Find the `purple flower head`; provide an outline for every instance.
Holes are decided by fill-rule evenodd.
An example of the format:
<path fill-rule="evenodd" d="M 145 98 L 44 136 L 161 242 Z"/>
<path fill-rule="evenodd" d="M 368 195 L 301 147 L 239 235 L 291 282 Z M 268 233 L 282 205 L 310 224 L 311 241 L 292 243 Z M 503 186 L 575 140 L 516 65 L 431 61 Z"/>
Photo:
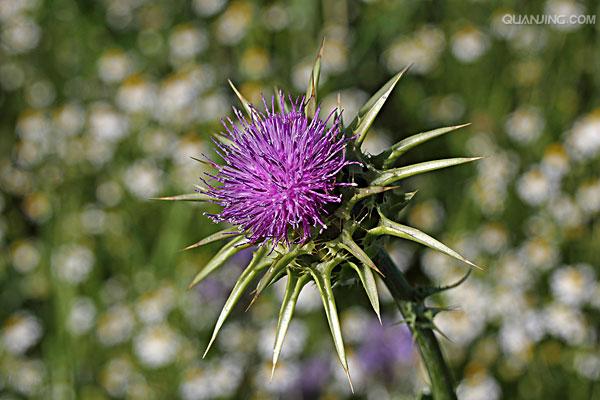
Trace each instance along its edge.
<path fill-rule="evenodd" d="M 217 170 L 216 175 L 209 175 L 217 184 L 208 184 L 207 193 L 216 199 L 216 203 L 223 207 L 221 212 L 210 217 L 216 222 L 226 222 L 238 226 L 252 243 L 271 240 L 275 243 L 289 243 L 290 234 L 299 242 L 304 242 L 310 237 L 312 228 L 319 227 L 326 228 L 323 218 L 327 204 L 341 202 L 341 196 L 334 193 L 336 186 L 348 185 L 336 181 L 337 174 L 350 162 L 345 159 L 345 147 L 348 140 L 341 135 L 340 119 L 333 110 L 324 122 L 319 116 L 320 109 L 317 109 L 313 120 L 305 116 L 303 99 L 292 103 L 289 111 L 276 111 L 274 98 L 269 109 L 264 99 L 265 113 L 252 109 L 252 117 L 250 121 L 237 110 L 233 109 L 239 121 L 238 126 L 229 119 L 224 123 L 226 142 L 215 141 L 224 164 L 211 163 Z M 333 124 L 329 129 L 326 122 L 333 117 Z M 281 100 L 280 109 L 286 110 L 285 102 Z"/>

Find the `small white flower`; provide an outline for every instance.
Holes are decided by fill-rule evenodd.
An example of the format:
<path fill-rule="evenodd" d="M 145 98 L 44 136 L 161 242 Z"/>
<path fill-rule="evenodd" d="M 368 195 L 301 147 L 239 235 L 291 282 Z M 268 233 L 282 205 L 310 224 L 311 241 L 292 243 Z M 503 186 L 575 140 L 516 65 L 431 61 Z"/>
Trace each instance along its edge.
<path fill-rule="evenodd" d="M 293 358 L 299 355 L 304 348 L 308 335 L 307 329 L 303 322 L 298 320 L 292 320 L 289 326 L 285 339 L 285 346 L 283 346 L 281 353 L 281 359 L 283 360 Z M 271 360 L 273 353 L 273 347 L 276 331 L 275 326 L 268 325 L 260 332 L 258 345 L 260 353 L 264 359 Z"/>
<path fill-rule="evenodd" d="M 79 133 L 82 129 L 85 123 L 85 111 L 83 107 L 76 103 L 70 103 L 61 107 L 54 115 L 53 121 L 56 132 L 61 135 L 69 136 L 73 136 Z"/>
<path fill-rule="evenodd" d="M 542 270 L 549 270 L 559 261 L 560 253 L 556 243 L 552 242 L 540 237 L 535 237 L 529 239 L 518 248 L 518 257 L 521 264 L 525 266 Z"/>
<path fill-rule="evenodd" d="M 19 360 L 8 372 L 7 383 L 15 390 L 28 398 L 37 398 L 41 393 L 42 385 L 44 381 L 46 373 L 46 369 L 44 363 L 40 360 Z"/>
<path fill-rule="evenodd" d="M 113 107 L 105 103 L 95 103 L 90 107 L 89 122 L 89 127 L 91 135 L 97 140 L 112 143 L 116 142 L 127 135 L 129 126 L 127 118 L 113 109 Z"/>
<path fill-rule="evenodd" d="M 553 295 L 559 301 L 565 304 L 573 306 L 581 306 L 593 297 L 596 283 L 594 270 L 588 264 L 578 264 L 576 265 L 563 267 L 555 271 L 550 278 L 550 284 Z"/>
<path fill-rule="evenodd" d="M 522 144 L 527 144 L 536 140 L 541 134 L 545 126 L 545 121 L 541 113 L 537 108 L 529 106 L 523 106 L 511 113 L 507 119 L 505 125 L 506 131 L 510 138 L 516 142 Z"/>
<path fill-rule="evenodd" d="M 169 40 L 171 56 L 174 61 L 191 59 L 196 56 L 206 48 L 208 44 L 208 39 L 206 33 L 197 28 L 190 26 L 180 26 L 175 28 L 171 35 Z"/>
<path fill-rule="evenodd" d="M 82 297 L 75 300 L 71 307 L 67 320 L 67 327 L 73 335 L 78 336 L 85 334 L 93 327 L 96 315 L 96 308 L 93 301 L 90 298 Z"/>
<path fill-rule="evenodd" d="M 146 81 L 139 77 L 135 76 L 134 77 L 127 79 L 120 87 L 117 93 L 116 100 L 117 105 L 123 110 L 128 113 L 151 112 L 154 108 L 156 97 L 156 87 L 151 83 Z"/>
<path fill-rule="evenodd" d="M 186 371 L 179 388 L 180 397 L 185 400 L 200 400 L 227 397 L 231 397 L 237 389 L 243 376 L 243 362 L 239 360 L 225 358 L 216 363 L 210 364 L 207 368 L 203 369 L 196 367 L 192 367 Z"/>
<path fill-rule="evenodd" d="M 444 34 L 439 28 L 431 25 L 426 25 L 416 30 L 412 37 L 401 37 L 390 46 L 384 55 L 387 68 L 394 73 L 412 63 L 412 67 L 409 72 L 420 74 L 425 74 L 435 67 L 440 56 L 445 47 L 446 41 Z"/>
<path fill-rule="evenodd" d="M 146 161 L 142 160 L 136 162 L 125 171 L 123 178 L 123 182 L 128 190 L 137 197 L 143 199 L 147 199 L 156 195 L 160 192 L 162 186 L 161 177 L 163 172 L 153 164 Z"/>
<path fill-rule="evenodd" d="M 594 158 L 600 151 L 600 109 L 593 112 L 578 119 L 571 130 L 567 135 L 566 142 L 568 151 L 576 160 L 584 160 Z"/>
<path fill-rule="evenodd" d="M 36 244 L 30 240 L 23 240 L 15 243 L 11 250 L 11 256 L 13 267 L 19 272 L 23 274 L 33 271 L 38 266 L 41 256 Z"/>
<path fill-rule="evenodd" d="M 496 400 L 500 399 L 502 394 L 501 387 L 494 378 L 486 374 L 477 374 L 462 381 L 457 388 L 457 396 L 459 400 Z"/>
<path fill-rule="evenodd" d="M 466 63 L 470 63 L 475 61 L 481 57 L 486 52 L 489 47 L 489 38 L 479 30 L 473 27 L 469 27 L 459 31 L 453 35 L 451 44 L 452 52 L 459 61 Z"/>
<path fill-rule="evenodd" d="M 235 45 L 244 37 L 252 17 L 252 9 L 248 4 L 239 2 L 231 4 L 222 15 L 218 18 L 216 28 L 216 37 L 219 42 L 226 45 Z"/>
<path fill-rule="evenodd" d="M 40 28 L 31 18 L 20 16 L 12 19 L 2 27 L 2 32 L 1 36 L 3 47 L 10 53 L 18 54 L 27 52 L 34 49 L 39 43 L 42 33 Z"/>
<path fill-rule="evenodd" d="M 479 234 L 480 240 L 480 245 L 482 249 L 491 254 L 496 254 L 500 252 L 505 249 L 508 243 L 508 233 L 506 229 L 503 225 L 495 223 L 488 223 L 482 227 Z"/>
<path fill-rule="evenodd" d="M 467 312 L 460 310 L 455 310 L 441 313 L 436 317 L 436 326 L 454 342 L 463 346 L 467 345 L 470 343 L 481 333 L 485 326 L 485 320 L 482 314 L 475 313 L 470 310 Z"/>
<path fill-rule="evenodd" d="M 9 353 L 17 355 L 25 353 L 31 347 L 38 343 L 43 334 L 42 326 L 38 319 L 30 313 L 21 311 L 14 314 L 5 320 L 2 328 L 2 332 L 1 336 L 4 347 Z"/>
<path fill-rule="evenodd" d="M 552 303 L 545 308 L 544 315 L 544 325 L 549 333 L 564 340 L 571 345 L 583 345 L 588 337 L 587 327 L 585 319 L 581 311 L 572 308 L 566 305 L 558 303 Z"/>
<path fill-rule="evenodd" d="M 580 353 L 575 356 L 574 361 L 574 366 L 576 371 L 583 377 L 592 381 L 598 381 L 600 378 L 600 354 L 588 353 Z"/>
<path fill-rule="evenodd" d="M 207 17 L 216 14 L 223 9 L 227 2 L 227 0 L 193 0 L 193 8 L 195 12 L 201 16 Z"/>
<path fill-rule="evenodd" d="M 95 257 L 89 248 L 80 245 L 71 244 L 61 246 L 52 256 L 52 267 L 59 279 L 72 284 L 78 284 L 86 280 L 90 273 L 95 261 Z"/>
<path fill-rule="evenodd" d="M 133 70 L 133 64 L 127 55 L 122 50 L 114 49 L 105 52 L 98 61 L 98 72 L 101 80 L 107 83 L 114 83 L 119 82 L 126 78 Z"/>
<path fill-rule="evenodd" d="M 545 202 L 556 194 L 558 189 L 558 186 L 556 182 L 550 179 L 537 167 L 532 167 L 517 180 L 517 192 L 519 196 L 523 201 L 532 206 L 538 206 Z"/>
<path fill-rule="evenodd" d="M 576 16 L 583 15 L 585 11 L 585 8 L 577 2 L 573 0 L 550 0 L 546 3 L 545 10 L 545 14 L 565 17 L 566 16 Z M 559 23 L 550 25 L 555 29 L 561 31 L 573 31 L 579 29 L 582 25 L 575 23 L 570 23 L 567 18 L 567 23 Z"/>
<path fill-rule="evenodd" d="M 122 397 L 126 394 L 128 387 L 132 382 L 134 374 L 133 366 L 130 360 L 125 357 L 120 357 L 109 360 L 102 370 L 100 377 L 100 383 L 112 397 Z"/>
<path fill-rule="evenodd" d="M 98 318 L 96 333 L 99 340 L 104 346 L 112 346 L 127 341 L 130 337 L 135 324 L 134 315 L 128 307 L 123 305 L 117 305 L 112 307 Z"/>
<path fill-rule="evenodd" d="M 175 332 L 171 328 L 166 325 L 161 325 L 157 326 L 151 326 L 144 329 L 135 339 L 133 344 L 135 353 L 138 358 L 143 365 L 149 368 L 160 368 L 173 362 L 177 355 L 178 350 L 180 346 L 180 340 Z"/>
<path fill-rule="evenodd" d="M 593 215 L 600 212 L 600 180 L 595 180 L 597 181 L 586 182 L 581 185 L 578 189 L 576 195 L 576 199 L 577 203 L 582 210 L 589 215 Z"/>
<path fill-rule="evenodd" d="M 582 223 L 582 214 L 580 208 L 575 203 L 575 202 L 566 195 L 563 195 L 552 200 L 549 205 L 549 211 L 560 225 L 567 228 L 574 228 L 578 226 Z"/>
<path fill-rule="evenodd" d="M 164 286 L 152 292 L 146 293 L 140 298 L 135 307 L 136 312 L 140 319 L 142 321 L 146 323 L 156 323 L 164 321 L 175 305 L 174 289 L 170 286 Z"/>

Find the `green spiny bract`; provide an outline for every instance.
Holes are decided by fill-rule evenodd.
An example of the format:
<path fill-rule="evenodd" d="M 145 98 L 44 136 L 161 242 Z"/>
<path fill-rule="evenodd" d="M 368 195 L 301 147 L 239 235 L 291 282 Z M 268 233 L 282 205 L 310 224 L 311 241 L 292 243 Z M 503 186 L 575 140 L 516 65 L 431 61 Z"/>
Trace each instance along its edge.
<path fill-rule="evenodd" d="M 334 294 L 332 288 L 341 276 L 349 271 L 356 274 L 366 293 L 372 307 L 380 320 L 380 308 L 375 275 L 381 274 L 374 259 L 378 251 L 382 251 L 382 240 L 386 237 L 396 237 L 419 243 L 456 259 L 472 267 L 477 267 L 458 253 L 430 236 L 412 227 L 398 223 L 392 220 L 414 196 L 414 192 L 404 193 L 396 184 L 403 179 L 430 171 L 475 161 L 480 158 L 455 158 L 429 161 L 401 167 L 395 167 L 401 155 L 419 144 L 468 125 L 460 125 L 432 130 L 407 137 L 376 156 L 363 153 L 361 147 L 370 127 L 396 85 L 407 69 L 392 78 L 368 100 L 351 123 L 342 128 L 345 136 L 351 139 L 345 156 L 352 162 L 340 172 L 339 181 L 351 182 L 356 185 L 340 187 L 341 200 L 326 218 L 327 229 L 322 230 L 308 241 L 284 243 L 267 240 L 257 247 L 249 264 L 240 275 L 223 307 L 204 355 L 208 352 L 222 326 L 236 304 L 255 279 L 259 278 L 253 293 L 252 304 L 261 293 L 275 282 L 285 277 L 287 282 L 278 320 L 273 356 L 274 371 L 300 293 L 307 283 L 313 282 L 319 291 L 338 357 L 348 377 L 348 366 Z M 235 254 L 253 245 L 245 240 L 244 232 L 232 232 L 236 229 L 230 227 L 213 234 L 185 248 L 190 249 L 217 241 L 230 239 L 193 279 L 190 287 L 198 284 Z M 433 318 L 441 309 L 425 307 L 422 300 L 426 297 L 454 286 L 442 288 L 420 288 L 410 291 L 416 300 L 408 312 L 412 317 L 408 324 L 424 324 L 435 329 Z M 311 119 L 317 107 L 317 93 L 322 46 L 313 67 L 306 95 L 307 102 L 303 110 Z M 161 198 L 162 200 L 205 201 L 215 200 L 202 186 L 197 193 Z M 254 117 L 255 109 L 230 82 L 250 120 Z"/>

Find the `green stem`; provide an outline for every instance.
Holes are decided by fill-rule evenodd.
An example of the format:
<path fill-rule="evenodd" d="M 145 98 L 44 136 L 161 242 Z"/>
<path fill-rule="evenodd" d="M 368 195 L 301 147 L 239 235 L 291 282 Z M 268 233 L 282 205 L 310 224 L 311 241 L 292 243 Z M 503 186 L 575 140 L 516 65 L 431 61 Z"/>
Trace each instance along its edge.
<path fill-rule="evenodd" d="M 396 266 L 384 250 L 380 249 L 377 254 L 377 264 L 384 276 L 383 280 L 390 292 L 409 327 L 417 344 L 430 378 L 432 395 L 435 400 L 457 400 L 451 374 L 433 330 L 426 324 L 432 322 L 423 314 L 426 309 L 422 299 L 417 296 L 413 287 L 408 283 L 403 274 Z"/>

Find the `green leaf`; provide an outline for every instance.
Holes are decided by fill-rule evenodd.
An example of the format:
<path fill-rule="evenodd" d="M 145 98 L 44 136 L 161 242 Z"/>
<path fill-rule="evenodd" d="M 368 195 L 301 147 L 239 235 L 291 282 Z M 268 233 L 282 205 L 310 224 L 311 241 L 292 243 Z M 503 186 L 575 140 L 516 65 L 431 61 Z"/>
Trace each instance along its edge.
<path fill-rule="evenodd" d="M 362 249 L 352 238 L 349 232 L 344 230 L 340 236 L 342 241 L 338 244 L 346 250 L 356 258 L 362 263 L 372 269 L 376 271 L 380 274 L 382 274 L 381 272 L 367 254 Z"/>
<path fill-rule="evenodd" d="M 272 263 L 272 264 L 262 277 L 256 287 L 254 295 L 249 307 L 253 304 L 263 291 L 275 281 L 280 274 L 284 273 L 288 265 L 294 261 L 294 259 L 300 255 L 309 253 L 304 247 L 297 246 L 290 251 L 282 255 Z"/>
<path fill-rule="evenodd" d="M 443 253 L 467 264 L 475 268 L 482 269 L 478 266 L 466 259 L 458 253 L 442 243 L 430 236 L 415 228 L 397 223 L 390 220 L 382 214 L 380 212 L 380 226 L 373 228 L 368 231 L 368 234 L 377 236 L 382 235 L 389 235 L 413 241 Z"/>
<path fill-rule="evenodd" d="M 398 189 L 400 186 L 368 186 L 370 187 L 361 188 L 357 189 L 354 195 L 341 207 L 336 211 L 337 215 L 345 219 L 347 219 L 350 215 L 351 210 L 355 206 L 357 202 L 365 198 L 388 191 Z"/>
<path fill-rule="evenodd" d="M 465 124 L 441 128 L 424 132 L 410 136 L 395 144 L 388 150 L 389 154 L 384 162 L 384 168 L 389 168 L 402 154 L 418 145 L 419 145 L 442 135 L 470 125 L 470 123 Z"/>
<path fill-rule="evenodd" d="M 251 244 L 240 244 L 245 238 L 242 236 L 238 236 L 223 246 L 217 253 L 204 267 L 194 278 L 192 282 L 188 287 L 191 288 L 206 278 L 211 273 L 223 265 L 227 260 L 240 251 L 251 246 Z"/>
<path fill-rule="evenodd" d="M 455 158 L 430 161 L 392 169 L 380 172 L 376 178 L 371 183 L 371 185 L 379 185 L 383 186 L 388 185 L 397 181 L 403 179 L 416 175 L 436 170 L 475 161 L 480 159 L 483 157 L 475 157 L 471 158 Z"/>
<path fill-rule="evenodd" d="M 228 80 L 229 84 L 236 95 L 242 104 L 243 107 L 248 116 L 252 119 L 254 112 L 251 104 L 238 90 L 232 82 L 231 80 Z"/>
<path fill-rule="evenodd" d="M 215 325 L 212 336 L 206 349 L 203 355 L 203 359 L 205 357 L 212 345 L 225 321 L 230 314 L 234 306 L 235 306 L 250 283 L 262 268 L 266 267 L 266 264 L 260 264 L 265 254 L 266 250 L 264 247 L 259 247 L 255 253 L 250 263 L 244 270 L 235 284 L 230 294 L 223 307 Z"/>
<path fill-rule="evenodd" d="M 392 196 L 388 197 L 385 201 L 381 208 L 388 215 L 396 215 L 402 211 L 415 195 L 417 191 L 407 192 L 397 195 L 392 194 Z"/>
<path fill-rule="evenodd" d="M 217 241 L 229 238 L 232 238 L 240 235 L 239 232 L 232 231 L 232 228 L 227 228 L 212 234 L 195 243 L 184 248 L 183 250 L 189 250 L 195 248 Z"/>
<path fill-rule="evenodd" d="M 309 275 L 305 274 L 300 276 L 295 272 L 288 268 L 287 272 L 288 278 L 284 297 L 280 309 L 274 345 L 271 378 L 275 370 L 278 359 L 282 349 L 284 339 L 288 329 L 294 313 L 296 304 L 300 293 L 302 289 L 309 280 Z"/>
<path fill-rule="evenodd" d="M 348 261 L 348 265 L 355 270 L 359 277 L 367 295 L 372 306 L 381 324 L 380 308 L 377 287 L 374 275 L 371 269 L 363 264 L 359 267 L 359 266 L 352 262 Z"/>
<path fill-rule="evenodd" d="M 398 73 L 393 77 L 369 99 L 363 107 L 359 111 L 357 115 L 348 127 L 350 127 L 352 136 L 357 136 L 356 141 L 357 148 L 361 145 L 364 140 L 369 129 L 376 117 L 388 98 L 391 92 L 408 68 L 408 67 Z"/>
<path fill-rule="evenodd" d="M 332 289 L 330 277 L 331 269 L 342 260 L 336 259 L 334 260 L 319 264 L 324 268 L 311 268 L 310 272 L 320 294 L 323 304 L 328 322 L 332 335 L 337 354 L 340 361 L 349 381 L 351 388 L 352 386 L 349 373 L 347 360 L 344 346 L 342 333 L 336 306 L 335 299 Z"/>
<path fill-rule="evenodd" d="M 455 282 L 449 285 L 437 287 L 417 287 L 417 293 L 420 298 L 424 299 L 435 294 L 439 293 L 453 289 L 457 287 L 467 280 L 471 273 L 473 269 L 468 269 L 466 274 L 461 278 Z M 449 311 L 449 309 L 438 308 L 443 311 Z M 431 310 L 434 310 L 434 308 L 430 307 Z"/>
<path fill-rule="evenodd" d="M 154 198 L 151 200 L 172 201 L 182 201 L 201 202 L 205 202 L 217 200 L 204 193 L 192 193 L 188 194 L 185 194 L 173 196 Z"/>
<path fill-rule="evenodd" d="M 314 62 L 307 88 L 305 98 L 306 105 L 305 110 L 306 115 L 311 118 L 314 116 L 316 108 L 317 100 L 317 93 L 320 75 L 321 65 L 321 60 L 323 52 L 324 44 L 324 38 L 321 45 Z"/>

